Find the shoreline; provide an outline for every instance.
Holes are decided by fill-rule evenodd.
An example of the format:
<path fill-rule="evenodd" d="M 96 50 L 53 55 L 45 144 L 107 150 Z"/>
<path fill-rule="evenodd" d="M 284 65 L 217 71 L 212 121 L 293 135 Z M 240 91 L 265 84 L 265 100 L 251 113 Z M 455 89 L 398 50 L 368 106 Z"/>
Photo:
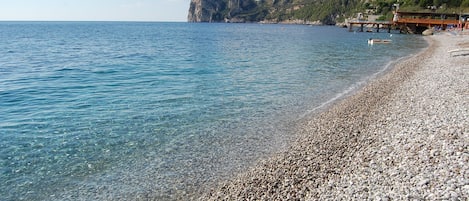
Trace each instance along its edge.
<path fill-rule="evenodd" d="M 469 55 L 452 56 L 446 51 L 467 45 L 464 36 L 456 36 L 444 33 L 429 37 L 430 44 L 425 50 L 410 58 L 398 62 L 392 68 L 373 78 L 356 92 L 338 100 L 310 119 L 305 120 L 299 128 L 297 139 L 288 150 L 263 161 L 248 171 L 220 184 L 202 196 L 199 200 L 261 200 L 272 199 L 276 200 L 297 199 L 303 200 L 346 199 L 376 199 L 380 200 L 397 199 L 460 199 L 469 197 L 469 134 L 468 121 Z"/>
<path fill-rule="evenodd" d="M 300 122 L 303 121 L 307 121 L 324 112 L 330 109 L 330 108 L 352 96 L 355 95 L 372 82 L 381 78 L 393 70 L 395 66 L 401 62 L 411 59 L 425 52 L 430 46 L 429 44 L 428 46 L 419 51 L 404 57 L 399 58 L 395 61 L 391 61 L 385 65 L 382 69 L 375 73 L 358 82 L 354 85 L 347 89 L 346 89 L 330 99 L 313 108 L 308 110 L 296 120 Z M 432 41 L 425 40 L 428 44 Z"/>

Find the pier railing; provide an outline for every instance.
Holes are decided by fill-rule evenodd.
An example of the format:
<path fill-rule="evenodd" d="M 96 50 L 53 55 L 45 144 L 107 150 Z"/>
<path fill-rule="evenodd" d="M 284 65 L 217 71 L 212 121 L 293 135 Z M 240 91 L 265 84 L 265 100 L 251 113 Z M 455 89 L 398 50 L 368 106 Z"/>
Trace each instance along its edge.
<path fill-rule="evenodd" d="M 434 25 L 456 25 L 460 23 L 459 20 L 451 19 L 419 19 L 405 18 L 401 18 L 395 23 L 400 24 L 419 24 L 431 26 Z"/>

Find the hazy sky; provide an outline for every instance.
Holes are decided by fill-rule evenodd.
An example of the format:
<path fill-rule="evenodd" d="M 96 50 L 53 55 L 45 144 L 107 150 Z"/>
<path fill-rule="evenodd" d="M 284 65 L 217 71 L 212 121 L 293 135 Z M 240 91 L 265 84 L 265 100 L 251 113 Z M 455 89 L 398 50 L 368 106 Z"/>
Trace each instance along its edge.
<path fill-rule="evenodd" d="M 0 21 L 13 20 L 57 21 L 187 21 L 187 16 L 190 0 L 0 0 Z"/>

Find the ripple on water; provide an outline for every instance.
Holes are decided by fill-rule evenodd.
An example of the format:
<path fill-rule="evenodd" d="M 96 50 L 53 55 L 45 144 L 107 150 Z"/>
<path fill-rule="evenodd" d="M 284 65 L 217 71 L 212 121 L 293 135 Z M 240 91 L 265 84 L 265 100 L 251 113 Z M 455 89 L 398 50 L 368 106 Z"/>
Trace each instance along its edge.
<path fill-rule="evenodd" d="M 404 35 L 393 35 L 393 43 L 388 46 L 367 46 L 368 34 L 352 34 L 336 27 L 324 27 L 234 24 L 138 23 L 53 22 L 35 23 L 19 22 L 9 24 L 1 23 L 0 50 L 4 53 L 0 60 L 0 163 L 1 197 L 7 200 L 82 199 L 108 199 L 127 196 L 136 197 L 147 193 L 167 198 L 184 191 L 189 192 L 200 189 L 203 185 L 231 175 L 270 153 L 284 149 L 291 136 L 290 129 L 295 120 L 382 69 L 390 61 L 424 46 L 419 39 Z M 388 34 L 376 34 L 381 38 Z"/>

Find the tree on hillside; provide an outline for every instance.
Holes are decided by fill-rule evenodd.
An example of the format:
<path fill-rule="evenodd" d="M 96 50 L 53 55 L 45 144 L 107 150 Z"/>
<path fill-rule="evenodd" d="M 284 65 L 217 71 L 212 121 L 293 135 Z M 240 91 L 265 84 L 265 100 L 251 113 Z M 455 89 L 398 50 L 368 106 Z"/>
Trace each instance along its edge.
<path fill-rule="evenodd" d="M 461 7 L 469 7 L 469 0 L 463 0 L 460 6 Z"/>
<path fill-rule="evenodd" d="M 419 2 L 419 6 L 423 8 L 425 8 L 425 7 L 433 5 L 433 0 L 420 0 Z"/>

